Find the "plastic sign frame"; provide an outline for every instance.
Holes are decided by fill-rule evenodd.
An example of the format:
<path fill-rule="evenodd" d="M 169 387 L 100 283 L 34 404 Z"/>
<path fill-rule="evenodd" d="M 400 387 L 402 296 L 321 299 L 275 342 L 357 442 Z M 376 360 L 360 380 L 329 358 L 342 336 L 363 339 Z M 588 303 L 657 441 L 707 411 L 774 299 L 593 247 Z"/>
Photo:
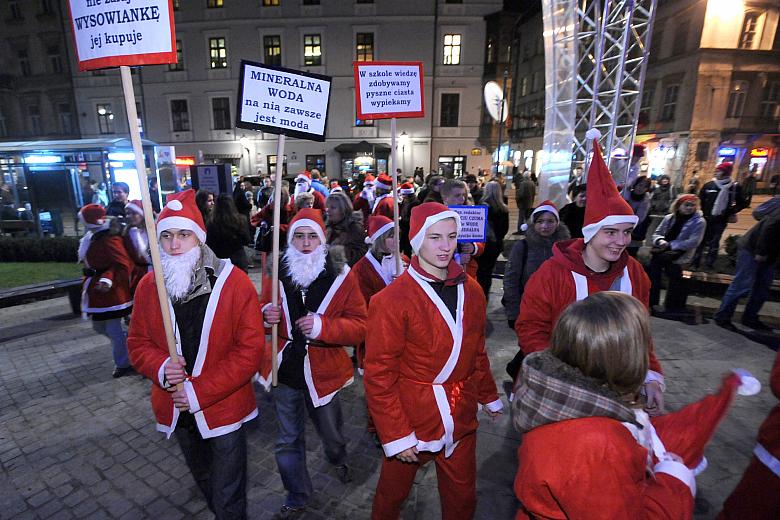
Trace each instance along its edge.
<path fill-rule="evenodd" d="M 400 118 L 420 118 L 425 116 L 425 102 L 424 79 L 423 62 L 419 61 L 408 62 L 404 61 L 362 61 L 360 62 L 353 62 L 355 96 L 356 118 L 360 120 L 370 120 Z M 405 69 L 416 68 L 419 82 L 415 84 L 415 88 L 419 89 L 419 110 L 399 111 L 390 110 L 379 112 L 364 112 L 363 97 L 361 90 L 360 75 L 360 69 L 368 67 L 383 67 L 387 69 L 400 68 Z M 376 77 L 378 81 L 385 77 Z M 406 88 L 412 88 L 411 82 Z M 404 75 L 402 78 L 409 77 Z"/>
<path fill-rule="evenodd" d="M 106 0 L 68 0 L 67 5 L 75 53 L 79 71 L 84 71 L 123 66 L 135 66 L 177 63 L 176 41 L 173 6 L 171 0 L 134 0 L 133 4 L 122 2 L 106 3 Z M 159 48 L 152 52 L 123 53 L 109 52 L 109 43 L 119 49 L 126 49 L 142 41 L 145 33 L 150 40 L 150 35 L 154 34 L 154 41 L 167 43 L 167 48 Z M 99 42 L 99 57 L 85 58 L 87 49 L 80 50 L 79 41 L 96 46 Z M 79 37 L 79 33 L 83 33 L 89 30 L 93 31 L 86 41 Z M 159 27 L 159 21 L 166 15 L 169 24 Z M 106 28 L 118 28 L 115 34 L 110 34 Z M 106 41 L 106 36 L 111 36 L 113 41 Z"/>
<path fill-rule="evenodd" d="M 243 60 L 241 61 L 235 127 L 321 142 L 326 141 L 327 123 L 332 82 L 332 78 L 328 76 Z M 275 115 L 288 120 L 294 117 L 308 117 L 309 119 L 322 120 L 321 132 L 293 128 L 275 123 Z M 247 79 L 262 79 L 270 93 L 272 88 L 276 93 L 273 97 L 261 95 L 256 99 L 247 98 Z M 245 117 L 245 112 L 251 112 L 253 108 L 255 121 L 251 121 L 251 117 Z M 295 109 L 289 117 L 282 108 Z M 323 116 L 318 118 L 310 117 L 316 114 Z M 275 108 L 265 108 L 269 105 L 275 105 Z M 304 95 L 313 97 L 307 100 Z M 281 97 L 282 91 L 286 97 Z M 274 112 L 268 117 L 268 112 Z"/>

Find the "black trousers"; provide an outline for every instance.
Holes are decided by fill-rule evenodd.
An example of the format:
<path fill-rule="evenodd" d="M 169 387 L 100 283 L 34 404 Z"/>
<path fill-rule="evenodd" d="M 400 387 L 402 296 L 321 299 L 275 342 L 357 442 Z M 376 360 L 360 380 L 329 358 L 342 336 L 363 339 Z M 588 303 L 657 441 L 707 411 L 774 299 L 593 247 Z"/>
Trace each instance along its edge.
<path fill-rule="evenodd" d="M 489 299 L 489 295 L 492 284 L 492 274 L 498 257 L 501 253 L 501 246 L 496 242 L 487 242 L 485 249 L 482 255 L 476 258 L 478 266 L 476 275 L 477 281 L 482 288 L 486 299 Z"/>
<path fill-rule="evenodd" d="M 245 428 L 242 428 L 224 435 L 207 439 L 202 438 L 193 420 L 181 421 L 185 414 L 181 414 L 180 421 L 186 423 L 177 425 L 175 434 L 188 466 L 196 483 L 206 499 L 209 508 L 214 514 L 216 519 L 245 520 L 247 516 L 246 486 L 247 482 L 247 444 Z"/>
<path fill-rule="evenodd" d="M 650 302 L 651 307 L 659 304 L 662 279 L 664 271 L 668 278 L 668 286 L 664 306 L 667 311 L 681 311 L 685 309 L 687 298 L 687 288 L 684 280 L 682 276 L 682 266 L 675 263 L 673 259 L 662 254 L 652 254 L 649 270 L 649 276 L 651 283 L 650 298 Z"/>

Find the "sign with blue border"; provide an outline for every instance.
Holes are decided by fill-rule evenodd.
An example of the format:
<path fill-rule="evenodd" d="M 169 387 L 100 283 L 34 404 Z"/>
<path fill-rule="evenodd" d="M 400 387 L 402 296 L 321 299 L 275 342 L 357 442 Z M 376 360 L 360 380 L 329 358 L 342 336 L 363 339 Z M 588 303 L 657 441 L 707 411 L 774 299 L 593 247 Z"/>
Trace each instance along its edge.
<path fill-rule="evenodd" d="M 460 216 L 461 224 L 461 231 L 458 238 L 458 243 L 471 242 L 486 242 L 487 238 L 487 222 L 488 206 L 459 206 L 449 206 L 448 209 L 455 211 Z"/>

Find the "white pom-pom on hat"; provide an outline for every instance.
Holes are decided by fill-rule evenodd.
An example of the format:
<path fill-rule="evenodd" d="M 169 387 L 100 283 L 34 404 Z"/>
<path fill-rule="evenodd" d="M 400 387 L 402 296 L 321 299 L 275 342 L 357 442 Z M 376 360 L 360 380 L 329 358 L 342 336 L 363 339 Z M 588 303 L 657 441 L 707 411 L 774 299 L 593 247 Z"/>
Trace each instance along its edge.
<path fill-rule="evenodd" d="M 597 139 L 601 138 L 602 135 L 600 131 L 596 128 L 592 128 L 588 130 L 587 131 L 585 135 L 586 139 L 590 140 L 593 139 Z"/>
<path fill-rule="evenodd" d="M 761 384 L 759 380 L 753 376 L 747 369 L 738 368 L 731 371 L 740 378 L 740 384 L 737 390 L 738 395 L 747 396 L 757 395 L 761 389 Z"/>
<path fill-rule="evenodd" d="M 178 200 L 171 200 L 167 202 L 166 207 L 171 210 L 176 211 L 180 211 L 184 208 L 183 207 L 182 203 Z"/>

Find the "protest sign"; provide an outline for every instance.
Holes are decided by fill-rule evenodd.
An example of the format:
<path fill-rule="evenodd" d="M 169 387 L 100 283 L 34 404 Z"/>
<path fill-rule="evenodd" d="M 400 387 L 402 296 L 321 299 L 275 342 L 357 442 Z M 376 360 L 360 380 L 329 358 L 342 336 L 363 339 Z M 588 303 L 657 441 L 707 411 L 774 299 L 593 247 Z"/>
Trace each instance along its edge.
<path fill-rule="evenodd" d="M 353 62 L 354 71 L 357 117 L 363 120 L 376 119 L 424 117 L 423 73 L 422 62 Z"/>
<path fill-rule="evenodd" d="M 485 242 L 487 239 L 487 220 L 488 206 L 449 206 L 449 209 L 455 211 L 460 216 L 461 222 L 461 231 L 458 238 L 458 242 Z"/>
<path fill-rule="evenodd" d="M 231 194 L 233 189 L 232 184 L 231 168 L 229 164 L 215 164 L 213 165 L 195 165 L 190 167 L 191 176 L 193 189 L 209 191 L 216 196 L 220 194 Z"/>
<path fill-rule="evenodd" d="M 242 60 L 240 74 L 236 127 L 261 131 L 317 141 L 325 141 L 331 77 L 261 64 Z"/>
<path fill-rule="evenodd" d="M 76 55 L 80 72 L 107 67 L 176 63 L 177 59 L 176 51 L 173 10 L 170 0 L 69 0 L 68 4 L 73 31 Z"/>

